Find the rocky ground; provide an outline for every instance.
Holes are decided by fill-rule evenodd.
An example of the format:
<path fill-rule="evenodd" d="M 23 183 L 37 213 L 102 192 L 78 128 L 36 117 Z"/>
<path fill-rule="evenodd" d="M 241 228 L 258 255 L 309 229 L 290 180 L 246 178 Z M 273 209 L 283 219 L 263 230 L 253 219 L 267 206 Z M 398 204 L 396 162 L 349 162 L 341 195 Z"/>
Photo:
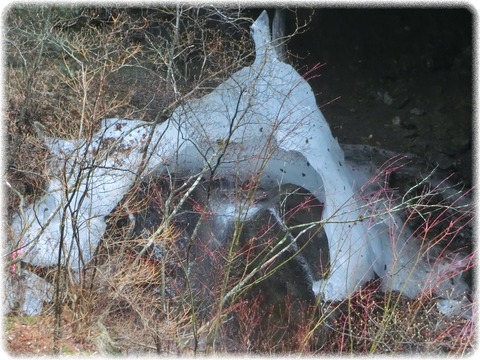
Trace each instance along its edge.
<path fill-rule="evenodd" d="M 374 145 L 401 153 L 412 153 L 423 156 L 429 161 L 445 170 L 456 172 L 468 185 L 472 183 L 472 15 L 467 9 L 329 9 L 315 9 L 308 31 L 295 37 L 288 45 L 291 52 L 299 56 L 295 63 L 311 68 L 318 63 L 324 64 L 316 73 L 318 77 L 309 80 L 317 95 L 317 100 L 334 133 L 341 143 Z M 311 10 L 302 10 L 297 13 L 304 18 L 311 14 Z"/>

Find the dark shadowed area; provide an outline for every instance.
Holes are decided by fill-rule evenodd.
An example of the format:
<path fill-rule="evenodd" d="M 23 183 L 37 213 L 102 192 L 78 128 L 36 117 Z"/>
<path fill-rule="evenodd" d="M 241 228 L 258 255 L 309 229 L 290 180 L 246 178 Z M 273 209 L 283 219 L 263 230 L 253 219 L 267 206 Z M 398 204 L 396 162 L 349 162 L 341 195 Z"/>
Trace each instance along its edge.
<path fill-rule="evenodd" d="M 289 51 L 298 58 L 291 57 L 291 61 L 298 68 L 310 69 L 320 62 L 323 66 L 314 73 L 319 76 L 308 81 L 317 94 L 317 102 L 330 125 L 333 133 L 341 143 L 368 144 L 403 153 L 408 152 L 423 156 L 433 164 L 437 164 L 442 169 L 458 173 L 459 177 L 470 184 L 472 179 L 472 93 L 473 89 L 472 70 L 473 13 L 467 8 L 331 8 L 297 9 L 300 23 L 312 17 L 307 31 L 294 37 L 288 45 Z M 295 27 L 295 12 L 287 11 L 287 29 Z"/>

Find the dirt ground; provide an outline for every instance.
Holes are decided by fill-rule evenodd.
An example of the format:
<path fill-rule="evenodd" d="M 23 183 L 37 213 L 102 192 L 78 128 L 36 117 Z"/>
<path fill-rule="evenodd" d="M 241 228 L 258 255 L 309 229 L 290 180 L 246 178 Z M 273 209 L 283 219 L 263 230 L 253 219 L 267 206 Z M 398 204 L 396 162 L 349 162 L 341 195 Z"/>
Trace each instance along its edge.
<path fill-rule="evenodd" d="M 308 80 L 317 94 L 317 101 L 333 132 L 341 143 L 373 145 L 402 153 L 412 153 L 423 156 L 431 163 L 451 172 L 455 172 L 468 184 L 472 184 L 472 28 L 472 13 L 465 9 L 330 9 L 315 9 L 308 31 L 295 37 L 289 44 L 291 52 L 298 55 L 297 66 L 304 64 L 310 68 L 319 63 L 325 64 L 315 72 L 319 77 Z M 311 13 L 311 9 L 297 12 L 305 18 Z"/>
<path fill-rule="evenodd" d="M 38 356 L 53 355 L 55 347 L 58 349 L 58 353 L 63 355 L 84 354 L 97 354 L 97 350 L 93 340 L 94 336 L 85 332 L 77 331 L 72 324 L 65 320 L 62 329 L 62 339 L 55 345 L 53 338 L 55 316 L 47 311 L 46 313 L 35 317 L 11 314 L 4 319 L 4 335 L 2 347 L 10 356 Z"/>

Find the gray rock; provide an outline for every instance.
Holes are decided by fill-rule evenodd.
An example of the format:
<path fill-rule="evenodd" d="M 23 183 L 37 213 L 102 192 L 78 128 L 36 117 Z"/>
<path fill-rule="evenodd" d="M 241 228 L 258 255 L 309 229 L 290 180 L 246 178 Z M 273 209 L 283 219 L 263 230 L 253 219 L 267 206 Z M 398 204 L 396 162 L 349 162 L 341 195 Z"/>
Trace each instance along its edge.
<path fill-rule="evenodd" d="M 396 109 L 400 109 L 404 107 L 408 101 L 409 97 L 406 91 L 401 90 L 395 94 L 391 94 L 387 91 L 383 92 L 381 91 L 377 92 L 377 94 L 380 98 L 382 102 L 388 106 Z"/>
<path fill-rule="evenodd" d="M 382 99 L 385 104 L 389 106 L 391 106 L 393 103 L 393 99 L 388 92 L 385 92 L 383 95 Z"/>
<path fill-rule="evenodd" d="M 401 118 L 399 116 L 395 116 L 392 120 L 392 124 L 396 126 L 400 126 L 401 124 Z"/>
<path fill-rule="evenodd" d="M 415 107 L 416 108 L 412 108 L 410 111 L 411 114 L 417 116 L 421 116 L 425 114 L 425 111 L 423 109 Z"/>

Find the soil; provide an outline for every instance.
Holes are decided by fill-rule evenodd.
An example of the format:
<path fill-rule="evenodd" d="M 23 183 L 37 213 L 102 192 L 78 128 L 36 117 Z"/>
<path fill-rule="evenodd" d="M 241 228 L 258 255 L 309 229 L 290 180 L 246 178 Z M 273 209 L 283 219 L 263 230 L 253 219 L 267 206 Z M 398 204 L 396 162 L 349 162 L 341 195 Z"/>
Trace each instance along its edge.
<path fill-rule="evenodd" d="M 341 143 L 372 145 L 401 153 L 413 153 L 421 156 L 431 163 L 456 174 L 470 186 L 472 182 L 472 13 L 467 9 L 446 8 L 442 9 L 384 9 L 362 8 L 358 9 L 316 8 L 306 33 L 295 36 L 288 45 L 290 52 L 298 57 L 291 62 L 304 72 L 318 64 L 323 64 L 309 81 L 317 96 L 317 101 L 334 134 Z M 301 22 L 313 14 L 311 9 L 297 10 Z M 295 15 L 289 11 L 286 23 L 293 27 L 294 21 L 287 20 Z"/>
<path fill-rule="evenodd" d="M 4 343 L 2 349 L 12 356 L 40 356 L 53 355 L 57 350 L 60 355 L 89 354 L 96 354 L 97 350 L 90 337 L 85 334 L 73 329 L 72 322 L 64 319 L 62 330 L 62 338 L 56 345 L 53 339 L 55 317 L 48 311 L 39 316 L 33 317 L 23 315 L 9 314 L 4 320 Z"/>

